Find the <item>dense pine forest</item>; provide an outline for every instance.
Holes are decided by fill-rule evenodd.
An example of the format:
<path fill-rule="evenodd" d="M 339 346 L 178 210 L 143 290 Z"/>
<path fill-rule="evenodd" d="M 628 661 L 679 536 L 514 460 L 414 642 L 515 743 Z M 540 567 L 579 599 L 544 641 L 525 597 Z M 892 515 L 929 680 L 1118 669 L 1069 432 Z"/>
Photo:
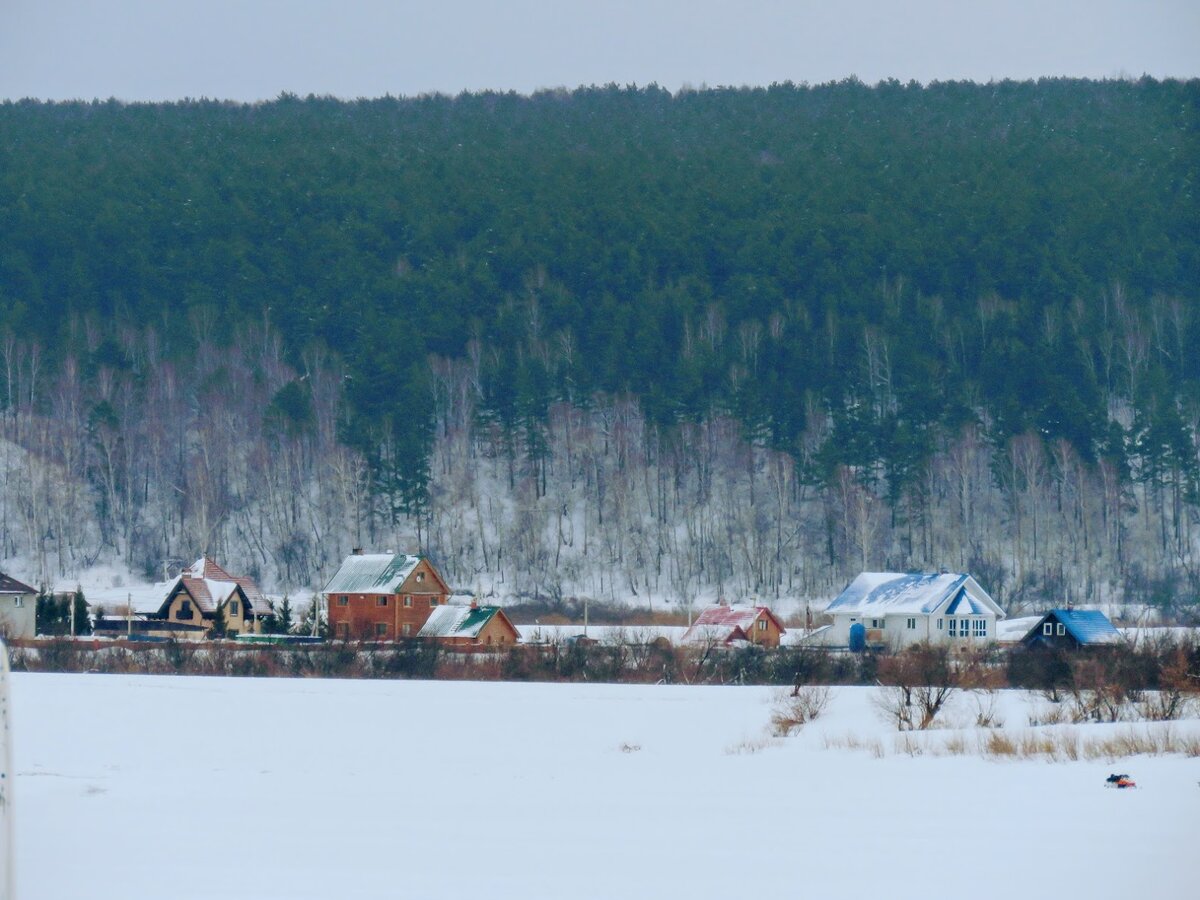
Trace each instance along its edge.
<path fill-rule="evenodd" d="M 1154 606 L 1187 617 L 1200 609 L 1200 81 L 1077 81 L 865 85 L 852 79 L 838 84 L 668 92 L 652 87 L 358 100 L 284 96 L 268 104 L 3 103 L 0 119 L 0 558 L 24 561 L 26 578 L 52 581 L 109 558 L 149 574 L 205 549 L 281 591 L 316 589 L 351 546 L 427 551 L 459 588 L 565 605 L 578 596 L 668 609 L 721 595 L 801 602 L 829 598 L 860 569 L 968 569 L 1011 610 L 1072 601 Z"/>

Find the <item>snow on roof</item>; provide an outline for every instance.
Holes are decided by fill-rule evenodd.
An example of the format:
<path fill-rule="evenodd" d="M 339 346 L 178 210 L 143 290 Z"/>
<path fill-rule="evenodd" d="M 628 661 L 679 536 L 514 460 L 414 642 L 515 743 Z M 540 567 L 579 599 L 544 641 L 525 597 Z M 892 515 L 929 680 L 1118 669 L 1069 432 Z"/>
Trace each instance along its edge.
<path fill-rule="evenodd" d="M 454 637 L 477 638 L 482 630 L 493 617 L 500 612 L 500 607 L 492 606 L 470 607 L 444 605 L 435 608 L 418 634 L 418 637 Z"/>
<path fill-rule="evenodd" d="M 993 612 L 1003 619 L 1004 612 L 969 575 L 964 573 L 883 573 L 863 572 L 825 609 L 830 613 L 918 614 L 930 614 L 946 603 L 946 614 L 984 614 Z"/>
<path fill-rule="evenodd" d="M 1072 609 L 1054 609 L 1043 618 L 1055 617 L 1080 644 L 1099 644 L 1115 642 L 1121 639 L 1120 633 L 1103 612 L 1096 610 Z"/>
<path fill-rule="evenodd" d="M 741 605 L 715 605 L 703 610 L 693 624 L 683 636 L 682 641 L 686 643 L 719 641 L 723 642 L 736 638 L 739 628 L 743 638 L 750 633 L 756 620 L 763 614 L 775 619 L 766 606 Z M 776 621 L 782 633 L 785 629 Z"/>
<path fill-rule="evenodd" d="M 321 593 L 394 594 L 400 587 L 420 561 L 420 557 L 401 554 L 354 554 L 346 558 Z"/>
<path fill-rule="evenodd" d="M 0 573 L 0 593 L 6 593 L 22 594 L 37 593 L 37 589 L 21 582 L 4 573 Z"/>
<path fill-rule="evenodd" d="M 1026 616 L 1021 618 L 1008 619 L 997 625 L 997 640 L 1002 643 L 1013 643 L 1021 641 L 1030 631 L 1034 626 L 1043 620 L 1044 616 Z"/>
<path fill-rule="evenodd" d="M 209 557 L 202 557 L 189 567 L 183 570 L 167 592 L 160 597 L 159 607 L 181 586 L 193 599 L 202 612 L 211 613 L 221 604 L 228 602 L 240 587 L 250 605 L 252 612 L 263 616 L 271 612 L 268 600 L 250 576 L 232 576 Z"/>

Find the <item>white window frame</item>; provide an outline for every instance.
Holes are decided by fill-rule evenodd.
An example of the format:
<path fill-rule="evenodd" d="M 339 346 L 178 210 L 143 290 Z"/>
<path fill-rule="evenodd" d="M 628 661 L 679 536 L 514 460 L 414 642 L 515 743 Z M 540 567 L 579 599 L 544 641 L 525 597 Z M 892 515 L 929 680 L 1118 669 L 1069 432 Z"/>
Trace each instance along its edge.
<path fill-rule="evenodd" d="M 957 637 L 957 620 L 952 617 L 949 619 L 948 636 L 952 638 Z"/>
<path fill-rule="evenodd" d="M 1066 632 L 1065 624 L 1060 622 L 1057 626 L 1056 632 L 1058 636 L 1064 636 Z"/>
<path fill-rule="evenodd" d="M 1042 633 L 1046 636 L 1052 636 L 1053 634 L 1054 627 L 1052 622 L 1047 622 L 1043 624 L 1043 628 Z"/>
<path fill-rule="evenodd" d="M 906 621 L 906 625 L 907 629 L 911 630 L 915 630 L 917 626 L 917 621 L 915 617 L 909 617 Z"/>

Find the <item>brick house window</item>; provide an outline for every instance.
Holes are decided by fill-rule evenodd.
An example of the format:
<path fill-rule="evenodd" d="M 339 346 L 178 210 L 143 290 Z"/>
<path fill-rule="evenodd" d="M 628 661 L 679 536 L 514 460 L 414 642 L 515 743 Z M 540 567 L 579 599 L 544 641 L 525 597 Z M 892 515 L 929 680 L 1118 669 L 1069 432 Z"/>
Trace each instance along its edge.
<path fill-rule="evenodd" d="M 387 623 L 375 623 L 375 633 L 377 637 L 381 637 L 386 636 L 387 632 Z"/>
<path fill-rule="evenodd" d="M 338 623 L 337 628 L 338 636 L 342 639 L 349 639 L 349 623 Z"/>
<path fill-rule="evenodd" d="M 436 597 L 431 597 L 429 601 L 430 607 L 435 607 L 438 605 L 438 601 Z"/>
<path fill-rule="evenodd" d="M 338 599 L 338 606 L 347 606 L 349 602 L 349 597 L 345 595 L 341 595 Z"/>
<path fill-rule="evenodd" d="M 405 622 L 402 626 L 402 634 L 405 636 L 411 636 L 411 624 Z"/>
<path fill-rule="evenodd" d="M 388 598 L 386 595 L 382 595 L 377 598 L 377 606 L 382 607 L 386 607 L 388 604 Z"/>
<path fill-rule="evenodd" d="M 405 596 L 404 601 L 404 607 L 412 607 L 412 596 Z"/>

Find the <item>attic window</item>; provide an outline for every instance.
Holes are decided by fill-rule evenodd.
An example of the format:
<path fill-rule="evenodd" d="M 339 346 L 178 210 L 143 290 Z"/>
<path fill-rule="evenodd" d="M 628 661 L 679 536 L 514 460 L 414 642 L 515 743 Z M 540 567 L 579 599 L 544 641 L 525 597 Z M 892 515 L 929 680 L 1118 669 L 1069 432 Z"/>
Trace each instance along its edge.
<path fill-rule="evenodd" d="M 416 582 L 423 582 L 424 578 L 424 572 L 416 572 Z"/>
<path fill-rule="evenodd" d="M 1043 635 L 1049 636 L 1053 636 L 1053 623 L 1047 621 L 1043 626 Z"/>
<path fill-rule="evenodd" d="M 1065 625 L 1062 623 L 1057 623 L 1057 635 L 1061 636 L 1065 635 Z"/>
<path fill-rule="evenodd" d="M 758 630 L 761 631 L 766 631 L 767 623 L 765 619 L 760 619 L 757 624 Z"/>
<path fill-rule="evenodd" d="M 236 599 L 230 602 L 230 614 L 234 616 L 240 615 L 239 608 L 239 603 Z"/>
<path fill-rule="evenodd" d="M 193 618 L 193 612 L 191 602 L 185 599 L 181 604 L 177 615 L 177 619 L 182 620 L 189 620 Z"/>

